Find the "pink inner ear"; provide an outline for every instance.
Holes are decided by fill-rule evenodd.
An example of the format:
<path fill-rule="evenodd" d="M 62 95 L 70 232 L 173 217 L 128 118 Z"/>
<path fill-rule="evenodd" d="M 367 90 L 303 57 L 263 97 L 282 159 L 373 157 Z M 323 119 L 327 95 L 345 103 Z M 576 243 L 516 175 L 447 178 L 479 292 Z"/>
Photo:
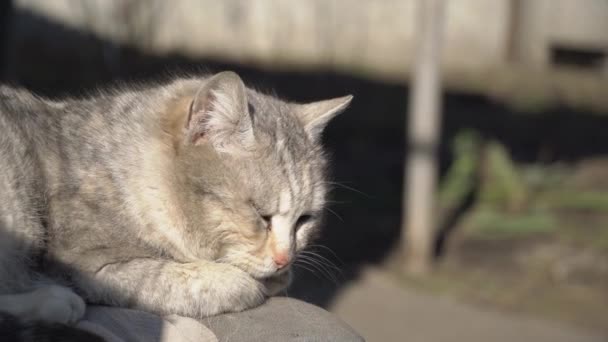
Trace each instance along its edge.
<path fill-rule="evenodd" d="M 202 132 L 198 132 L 192 136 L 191 139 L 191 143 L 195 145 L 198 145 L 204 137 L 204 133 Z"/>
<path fill-rule="evenodd" d="M 188 117 L 186 123 L 186 128 L 190 142 L 197 145 L 205 135 L 205 127 L 206 115 L 213 110 L 213 104 L 215 97 L 210 91 L 206 96 L 200 97 L 191 102 Z"/>
<path fill-rule="evenodd" d="M 194 100 L 190 102 L 190 103 L 188 111 L 188 115 L 184 125 L 184 127 L 187 131 L 190 127 L 190 125 L 191 119 L 192 121 L 194 102 L 195 102 Z"/>

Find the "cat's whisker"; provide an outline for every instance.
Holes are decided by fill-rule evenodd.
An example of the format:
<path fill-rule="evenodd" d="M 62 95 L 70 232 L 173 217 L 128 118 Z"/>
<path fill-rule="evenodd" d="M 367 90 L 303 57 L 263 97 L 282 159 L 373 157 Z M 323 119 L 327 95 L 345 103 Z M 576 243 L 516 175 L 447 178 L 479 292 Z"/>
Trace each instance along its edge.
<path fill-rule="evenodd" d="M 325 203 L 330 205 L 335 204 L 346 204 L 351 202 L 343 201 L 327 200 L 326 199 Z"/>
<path fill-rule="evenodd" d="M 297 259 L 298 260 L 303 263 L 316 269 L 322 274 L 329 280 L 332 281 L 335 285 L 339 285 L 339 280 L 336 276 L 336 275 L 332 273 L 330 269 L 328 269 L 325 265 L 314 259 L 310 257 L 304 256 L 306 255 L 301 255 L 301 258 Z"/>
<path fill-rule="evenodd" d="M 324 245 L 318 244 L 312 244 L 308 246 L 307 247 L 308 250 L 304 250 L 307 251 L 313 250 L 316 248 L 321 248 L 327 251 L 332 254 L 332 255 L 341 265 L 345 265 L 344 261 L 330 248 Z"/>
<path fill-rule="evenodd" d="M 319 254 L 315 253 L 311 251 L 304 251 L 301 253 L 306 253 L 303 255 L 308 255 L 312 257 L 313 256 L 318 258 L 317 262 L 318 261 L 335 270 L 339 272 L 341 274 L 342 270 L 330 260 L 323 256 Z"/>
<path fill-rule="evenodd" d="M 338 278 L 342 275 L 342 270 L 330 261 L 327 259 L 315 253 L 308 251 L 307 250 L 308 254 L 301 255 L 302 257 L 309 261 L 319 265 L 319 267 L 324 269 L 326 273 L 330 274 L 335 281 L 338 282 Z M 337 275 L 333 274 L 337 272 Z"/>
<path fill-rule="evenodd" d="M 332 277 L 336 282 L 339 282 L 339 278 L 341 270 L 340 270 L 336 268 L 332 269 L 329 265 L 319 260 L 313 258 L 309 259 L 321 267 L 320 268 L 324 269 L 326 273 Z"/>
<path fill-rule="evenodd" d="M 342 188 L 357 193 L 366 197 L 370 199 L 372 199 L 372 196 L 368 195 L 368 194 L 361 191 L 352 187 L 344 185 L 344 184 L 338 182 L 326 181 L 325 184 Z"/>
<path fill-rule="evenodd" d="M 318 277 L 316 272 L 312 271 L 314 270 L 318 271 L 318 275 L 319 275 L 337 285 L 336 281 L 331 274 L 327 274 L 326 271 L 311 263 L 301 260 L 302 263 L 313 268 L 313 270 L 309 269 L 310 268 L 303 267 L 304 268 L 310 271 L 315 275 L 320 279 L 322 277 Z M 301 267 L 303 266 L 300 264 Z"/>
<path fill-rule="evenodd" d="M 302 251 L 301 254 L 309 256 L 314 258 L 318 258 L 319 261 L 326 263 L 330 266 L 339 270 L 340 268 L 336 265 L 329 259 L 319 253 L 309 250 L 304 250 L 306 251 Z"/>
<path fill-rule="evenodd" d="M 316 265 L 308 260 L 306 260 L 302 258 L 298 258 L 295 262 L 294 260 L 294 266 L 296 266 L 296 265 L 306 269 L 312 272 L 313 270 L 318 272 L 324 276 L 326 276 L 322 270 Z M 304 266 L 304 265 L 312 267 L 312 271 L 310 268 Z"/>
<path fill-rule="evenodd" d="M 334 211 L 328 207 L 325 207 L 324 210 L 326 210 L 331 213 L 341 221 L 344 222 L 343 218 L 340 216 Z"/>
<path fill-rule="evenodd" d="M 294 267 L 301 268 L 309 272 L 315 276 L 316 278 L 321 279 L 322 279 L 317 273 L 315 269 L 312 269 L 308 267 L 298 263 L 294 262 Z"/>
<path fill-rule="evenodd" d="M 325 256 L 320 252 L 313 249 L 314 248 L 302 250 L 304 251 L 300 252 L 309 255 L 314 256 L 325 261 L 330 264 L 331 264 L 337 268 L 339 268 L 332 260 Z M 326 248 L 332 255 L 337 261 L 339 263 L 344 266 L 344 262 L 337 256 L 335 252 L 332 251 L 328 248 Z"/>

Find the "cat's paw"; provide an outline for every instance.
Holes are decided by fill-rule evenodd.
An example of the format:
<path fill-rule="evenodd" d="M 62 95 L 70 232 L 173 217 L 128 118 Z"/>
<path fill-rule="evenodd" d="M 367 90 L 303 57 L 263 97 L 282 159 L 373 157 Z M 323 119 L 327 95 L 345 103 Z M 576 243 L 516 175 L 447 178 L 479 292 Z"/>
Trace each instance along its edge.
<path fill-rule="evenodd" d="M 24 298 L 25 303 L 23 305 L 30 308 L 26 318 L 30 320 L 40 320 L 50 322 L 69 324 L 75 323 L 84 316 L 86 306 L 82 298 L 68 288 L 55 285 L 50 285 L 37 289 Z"/>
<path fill-rule="evenodd" d="M 261 281 L 264 286 L 266 296 L 274 296 L 278 294 L 282 291 L 286 289 L 291 284 L 292 278 L 292 273 L 289 269 L 288 271 L 282 273 L 278 275 L 261 280 Z"/>
<path fill-rule="evenodd" d="M 232 288 L 227 293 L 230 299 L 227 301 L 231 303 L 227 311 L 238 312 L 255 307 L 263 303 L 267 296 L 264 284 L 258 280 L 252 277 L 247 273 L 238 268 L 234 267 L 231 276 L 226 278 L 227 281 L 230 277 Z"/>
<path fill-rule="evenodd" d="M 266 298 L 265 291 L 263 284 L 244 271 L 232 265 L 212 262 L 213 263 L 189 264 L 181 266 L 182 274 L 187 275 L 185 279 L 188 284 L 190 292 L 196 303 L 192 308 L 195 312 L 185 314 L 205 317 L 218 314 L 230 312 L 238 312 L 255 307 L 263 303 Z"/>

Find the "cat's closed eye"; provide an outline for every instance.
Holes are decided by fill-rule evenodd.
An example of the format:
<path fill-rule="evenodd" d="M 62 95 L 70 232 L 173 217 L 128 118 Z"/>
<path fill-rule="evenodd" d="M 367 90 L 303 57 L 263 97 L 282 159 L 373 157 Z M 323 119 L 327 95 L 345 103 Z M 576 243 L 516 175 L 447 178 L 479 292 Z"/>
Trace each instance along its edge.
<path fill-rule="evenodd" d="M 311 214 L 303 214 L 305 215 L 301 215 L 296 222 L 296 224 L 295 226 L 296 230 L 303 226 L 304 224 L 308 223 L 314 219 L 314 216 Z"/>
<path fill-rule="evenodd" d="M 251 200 L 248 203 L 255 212 L 261 221 L 263 221 L 264 225 L 269 231 L 271 228 L 272 219 L 273 215 L 268 214 L 265 212 Z"/>
<path fill-rule="evenodd" d="M 272 227 L 272 215 L 262 215 L 260 214 L 261 219 L 263 220 L 267 229 L 270 230 Z"/>

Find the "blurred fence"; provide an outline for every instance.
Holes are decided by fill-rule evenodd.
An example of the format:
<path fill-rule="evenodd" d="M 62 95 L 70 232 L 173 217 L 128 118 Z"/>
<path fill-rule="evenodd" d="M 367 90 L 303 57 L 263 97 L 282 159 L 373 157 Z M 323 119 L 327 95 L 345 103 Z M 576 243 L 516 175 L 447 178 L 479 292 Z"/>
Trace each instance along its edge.
<path fill-rule="evenodd" d="M 271 0 L 182 0 L 178 1 L 142 0 L 13 0 L 15 9 L 47 17 L 71 28 L 94 34 L 106 40 L 156 54 L 176 53 L 193 58 L 208 57 L 272 68 L 307 69 L 332 69 L 386 80 L 401 81 L 409 79 L 415 40 L 414 30 L 417 19 L 414 0 L 373 0 L 362 2 L 335 0 L 283 1 Z M 604 95 L 608 89 L 606 54 L 608 50 L 608 4 L 605 0 L 539 0 L 533 1 L 511 0 L 453 0 L 448 2 L 443 64 L 447 89 L 481 93 L 529 106 L 540 106 L 557 104 L 601 110 L 608 109 L 608 100 Z M 39 40 L 52 32 L 40 32 L 35 26 L 22 24 L 17 18 L 10 25 L 10 38 L 25 45 L 32 39 Z M 105 61 L 111 69 L 120 63 L 120 52 L 109 46 L 103 49 Z M 18 59 L 19 51 L 13 51 L 14 59 Z"/>

